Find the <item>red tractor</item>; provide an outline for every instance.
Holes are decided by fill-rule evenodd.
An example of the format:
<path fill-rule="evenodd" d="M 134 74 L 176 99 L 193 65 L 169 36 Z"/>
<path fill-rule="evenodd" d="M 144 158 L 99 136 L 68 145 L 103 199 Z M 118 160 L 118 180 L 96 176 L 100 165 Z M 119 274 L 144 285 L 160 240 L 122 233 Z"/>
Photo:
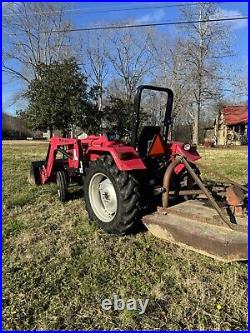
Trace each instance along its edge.
<path fill-rule="evenodd" d="M 169 203 L 174 203 L 174 207 L 182 207 L 185 200 L 195 202 L 194 198 L 203 194 L 211 204 L 213 213 L 217 211 L 218 219 L 218 225 L 223 224 L 224 229 L 230 231 L 235 229 L 232 223 L 215 200 L 212 194 L 202 183 L 195 162 L 201 158 L 194 146 L 187 143 L 168 141 L 169 131 L 173 101 L 173 93 L 171 89 L 145 85 L 138 87 L 134 102 L 133 125 L 131 144 L 121 142 L 115 133 L 109 132 L 98 136 L 90 135 L 83 139 L 55 137 L 50 139 L 47 156 L 45 161 L 32 162 L 30 177 L 34 184 L 44 184 L 50 182 L 56 182 L 58 187 L 58 193 L 60 201 L 66 201 L 69 184 L 76 182 L 83 185 L 85 204 L 90 220 L 108 233 L 122 235 L 128 232 L 142 219 L 147 227 L 152 231 L 152 225 L 159 229 L 159 216 L 172 214 L 181 217 L 188 213 L 184 206 L 181 213 L 172 213 Z M 140 106 L 142 93 L 145 89 L 163 92 L 167 94 L 166 112 L 163 123 L 158 126 L 145 126 L 140 129 Z M 185 225 L 178 227 L 176 232 L 171 226 L 166 227 L 166 222 L 162 228 L 164 235 L 171 233 L 171 237 L 174 242 L 184 244 L 196 250 L 205 252 L 209 255 L 232 259 L 231 247 L 226 254 L 218 253 L 218 242 L 214 245 L 215 249 L 199 249 L 199 245 L 192 244 L 192 232 L 187 238 L 187 232 L 184 230 L 185 238 L 178 236 L 180 229 L 185 229 Z M 239 228 L 233 232 L 242 235 L 239 246 L 245 249 L 234 255 L 236 259 L 246 258 L 246 245 L 245 232 Z M 222 248 L 229 239 L 225 238 L 223 244 L 219 244 Z M 209 235 L 208 244 L 214 235 Z M 57 159 L 58 152 L 63 156 Z M 192 219 L 188 218 L 193 224 L 194 215 Z M 237 197 L 242 197 L 242 192 Z M 242 203 L 242 198 L 238 199 Z"/>

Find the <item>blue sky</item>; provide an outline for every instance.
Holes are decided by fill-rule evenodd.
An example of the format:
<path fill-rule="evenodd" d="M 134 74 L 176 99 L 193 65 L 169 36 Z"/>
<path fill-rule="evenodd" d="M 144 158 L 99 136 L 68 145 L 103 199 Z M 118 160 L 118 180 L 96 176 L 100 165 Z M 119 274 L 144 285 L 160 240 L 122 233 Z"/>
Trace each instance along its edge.
<path fill-rule="evenodd" d="M 71 19 L 75 27 L 81 27 L 90 26 L 97 23 L 105 25 L 119 21 L 131 19 L 133 22 L 140 23 L 145 23 L 162 22 L 170 20 L 173 21 L 178 20 L 179 15 L 179 11 L 177 7 L 159 8 L 156 7 L 167 5 L 176 4 L 176 2 L 154 2 L 96 2 L 72 2 L 70 7 L 71 11 L 67 13 L 68 18 Z M 228 65 L 236 63 L 242 69 L 247 71 L 248 59 L 248 25 L 246 20 L 240 21 L 231 22 L 234 37 L 233 50 L 236 56 L 234 57 L 224 59 L 224 62 L 228 64 Z M 21 87 L 12 82 L 8 84 L 3 83 L 2 88 L 3 107 L 5 112 L 14 114 L 16 109 L 15 105 L 11 106 L 14 93 Z M 219 4 L 223 16 L 231 16 L 248 15 L 248 3 L 230 2 Z M 108 9 L 121 9 L 128 8 L 131 7 L 152 7 L 149 9 L 145 9 L 124 11 L 104 12 Z M 176 30 L 176 26 L 166 26 L 157 28 L 169 34 L 174 34 Z M 6 78 L 3 74 L 3 82 L 6 82 Z M 98 13 L 91 13 L 91 11 L 101 11 Z"/>

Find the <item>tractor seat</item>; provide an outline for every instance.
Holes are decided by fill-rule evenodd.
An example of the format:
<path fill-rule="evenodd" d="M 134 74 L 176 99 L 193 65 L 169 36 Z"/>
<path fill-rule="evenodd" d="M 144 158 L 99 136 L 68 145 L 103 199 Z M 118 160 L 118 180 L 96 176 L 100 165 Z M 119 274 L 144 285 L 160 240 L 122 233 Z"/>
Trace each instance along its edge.
<path fill-rule="evenodd" d="M 155 138 L 160 135 L 161 127 L 159 126 L 147 126 L 143 127 L 141 132 L 139 136 L 138 143 L 138 152 L 141 157 L 147 157 L 152 146 L 152 144 Z M 162 141 L 161 137 L 160 136 L 160 141 Z M 163 150 L 165 149 L 163 148 L 162 148 Z"/>

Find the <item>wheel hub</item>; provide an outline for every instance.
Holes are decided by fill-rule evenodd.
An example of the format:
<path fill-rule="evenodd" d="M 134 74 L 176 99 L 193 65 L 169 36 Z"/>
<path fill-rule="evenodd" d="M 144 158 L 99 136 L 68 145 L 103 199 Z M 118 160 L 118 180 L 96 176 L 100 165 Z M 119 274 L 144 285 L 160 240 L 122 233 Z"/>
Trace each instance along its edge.
<path fill-rule="evenodd" d="M 99 191 L 100 195 L 104 208 L 107 213 L 111 215 L 115 213 L 117 209 L 117 199 L 114 187 L 110 180 L 108 178 L 104 180 L 99 184 Z"/>
<path fill-rule="evenodd" d="M 117 210 L 117 197 L 116 192 L 114 186 L 109 178 L 105 175 L 101 173 L 96 173 L 92 178 L 90 182 L 89 189 L 89 197 L 92 208 L 95 214 L 101 221 L 106 222 L 111 222 L 114 218 L 116 214 Z"/>

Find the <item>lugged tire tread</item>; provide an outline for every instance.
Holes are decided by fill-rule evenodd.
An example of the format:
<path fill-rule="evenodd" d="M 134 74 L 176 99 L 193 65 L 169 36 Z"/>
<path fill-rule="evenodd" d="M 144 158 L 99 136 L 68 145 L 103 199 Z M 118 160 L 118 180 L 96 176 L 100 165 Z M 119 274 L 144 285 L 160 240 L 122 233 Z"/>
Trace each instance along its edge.
<path fill-rule="evenodd" d="M 107 232 L 111 234 L 123 235 L 127 233 L 139 219 L 140 208 L 140 194 L 139 183 L 133 175 L 127 172 L 118 170 L 113 159 L 110 155 L 106 155 L 99 158 L 95 161 L 91 163 L 87 171 L 85 180 L 84 189 L 86 206 L 90 219 L 90 221 Z M 100 168 L 105 172 L 107 172 L 107 176 L 111 175 L 118 189 L 117 197 L 120 201 L 118 205 L 120 209 L 115 217 L 110 223 L 106 223 L 99 220 L 95 215 L 91 207 L 90 202 L 88 198 L 88 185 L 96 170 L 100 173 Z"/>
<path fill-rule="evenodd" d="M 57 179 L 57 186 L 58 186 L 61 193 L 60 197 L 59 198 L 60 201 L 65 202 L 67 199 L 67 183 L 66 179 L 65 172 L 60 170 L 61 171 L 58 171 L 56 175 Z"/>

